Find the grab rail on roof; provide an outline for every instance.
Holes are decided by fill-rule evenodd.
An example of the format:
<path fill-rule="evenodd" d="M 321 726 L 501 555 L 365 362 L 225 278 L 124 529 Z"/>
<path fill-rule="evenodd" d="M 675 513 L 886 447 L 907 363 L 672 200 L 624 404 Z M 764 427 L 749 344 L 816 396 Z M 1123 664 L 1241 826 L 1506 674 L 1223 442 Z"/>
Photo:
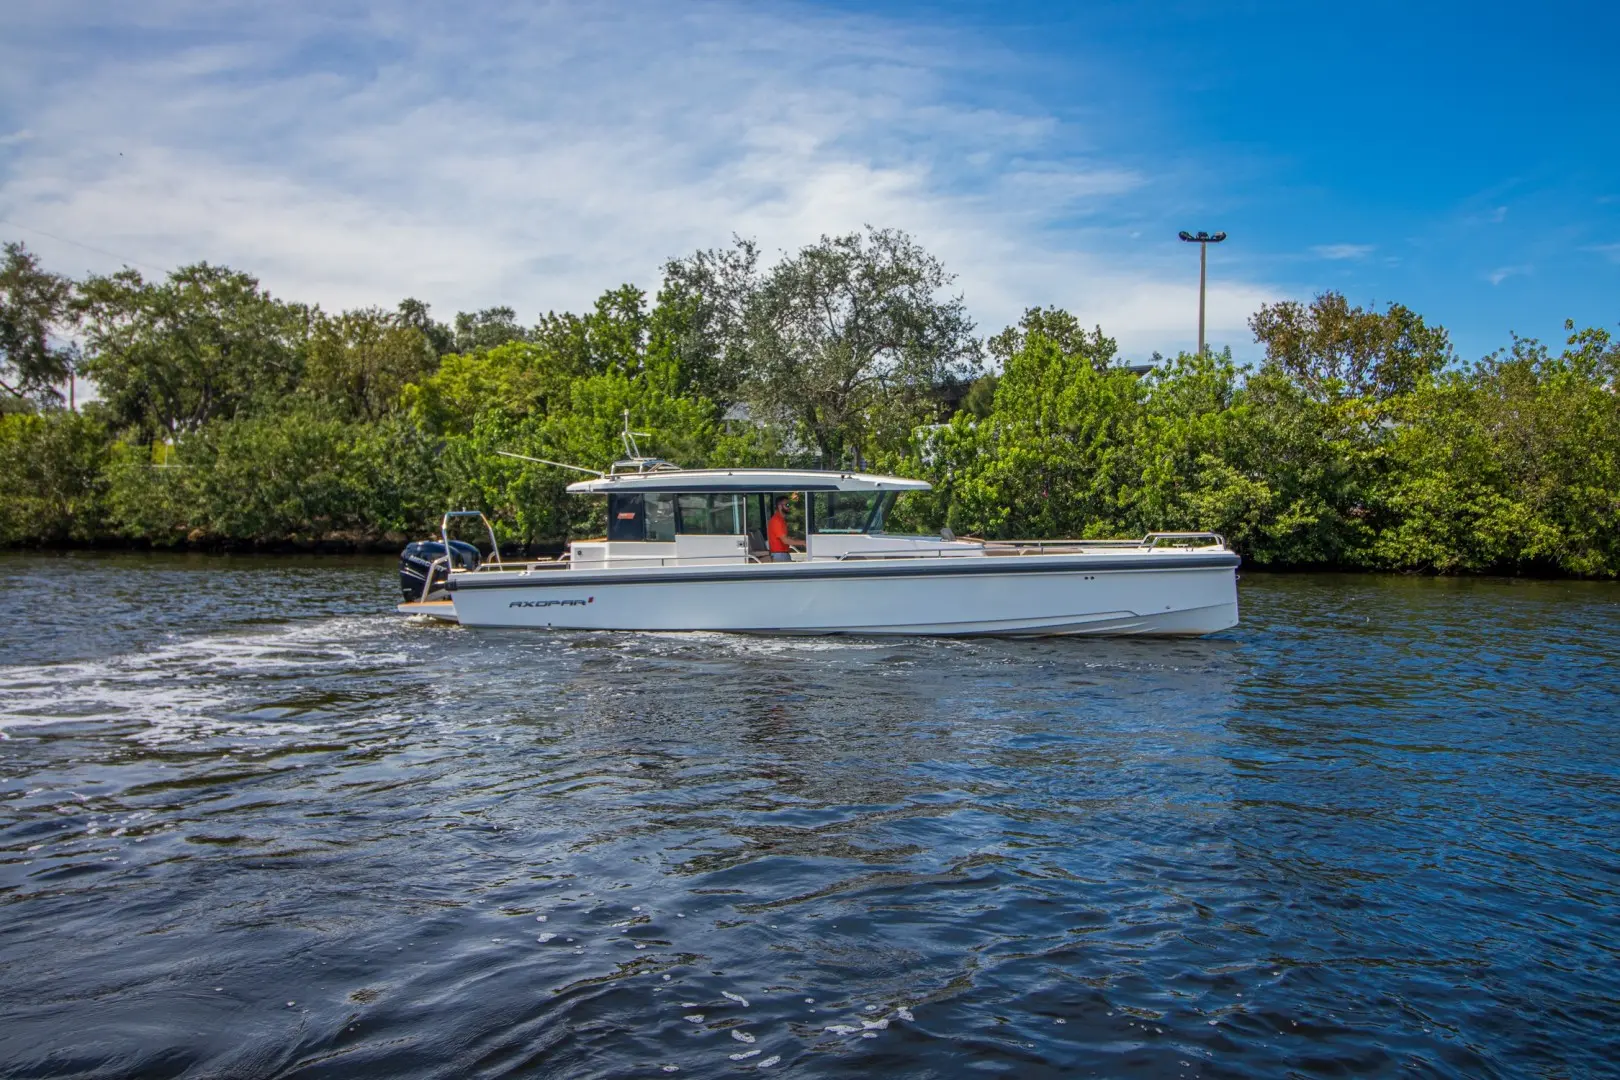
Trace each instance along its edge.
<path fill-rule="evenodd" d="M 1213 541 L 1214 546 L 1226 547 L 1227 543 L 1222 535 L 1211 531 L 1165 531 L 1149 533 L 1142 542 L 1149 546 L 1157 546 L 1158 540 L 1197 539 L 1203 539 Z"/>
<path fill-rule="evenodd" d="M 1062 550 L 1091 549 L 1130 550 L 1151 550 L 1164 546 L 1228 547 L 1222 534 L 1205 531 L 1164 531 L 1151 533 L 1138 540 L 1098 539 L 1024 540 L 994 540 L 984 541 L 986 552 L 1017 551 L 1024 554 Z M 1176 541 L 1200 541 L 1207 541 L 1201 544 L 1176 543 Z"/>

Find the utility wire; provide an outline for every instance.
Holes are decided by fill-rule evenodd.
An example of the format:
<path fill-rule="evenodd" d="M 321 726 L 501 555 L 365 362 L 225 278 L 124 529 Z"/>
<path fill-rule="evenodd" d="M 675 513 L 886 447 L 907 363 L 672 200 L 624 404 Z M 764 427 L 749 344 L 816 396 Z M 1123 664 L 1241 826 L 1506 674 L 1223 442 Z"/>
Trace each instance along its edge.
<path fill-rule="evenodd" d="M 63 243 L 113 258 L 125 263 L 144 268 L 157 273 L 168 274 L 172 271 L 73 240 L 0 217 L 0 224 L 19 229 Z"/>

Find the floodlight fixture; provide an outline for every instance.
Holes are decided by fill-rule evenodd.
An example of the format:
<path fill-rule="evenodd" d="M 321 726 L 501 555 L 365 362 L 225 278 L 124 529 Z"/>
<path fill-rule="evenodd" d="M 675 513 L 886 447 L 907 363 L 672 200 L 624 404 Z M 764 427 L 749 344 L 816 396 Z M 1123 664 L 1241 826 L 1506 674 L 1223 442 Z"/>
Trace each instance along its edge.
<path fill-rule="evenodd" d="M 1207 267 L 1207 246 L 1212 243 L 1220 243 L 1227 239 L 1227 235 L 1223 230 L 1212 234 L 1204 231 L 1193 233 L 1183 230 L 1178 234 L 1181 241 L 1200 244 L 1200 274 L 1198 328 L 1198 354 L 1202 355 L 1205 351 L 1206 295 Z"/>

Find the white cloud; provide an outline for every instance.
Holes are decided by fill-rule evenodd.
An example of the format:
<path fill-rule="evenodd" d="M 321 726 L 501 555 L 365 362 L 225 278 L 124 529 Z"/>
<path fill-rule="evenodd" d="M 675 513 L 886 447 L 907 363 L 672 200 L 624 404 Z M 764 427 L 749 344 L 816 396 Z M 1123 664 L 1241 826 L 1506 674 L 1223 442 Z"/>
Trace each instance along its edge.
<path fill-rule="evenodd" d="M 1532 267 L 1525 265 L 1502 266 L 1493 270 L 1486 275 L 1488 281 L 1494 286 L 1498 286 L 1504 281 L 1512 277 L 1525 275 L 1531 273 Z"/>
<path fill-rule="evenodd" d="M 1329 260 L 1360 260 L 1369 257 L 1375 250 L 1374 245 L 1365 245 L 1342 243 L 1336 244 L 1314 246 L 1311 250 L 1318 258 Z"/>
<path fill-rule="evenodd" d="M 478 8 L 458 21 L 436 6 L 345 7 L 196 5 L 174 0 L 129 9 L 141 27 L 107 26 L 106 8 L 66 6 L 57 22 L 0 15 L 1 87 L 15 92 L 0 125 L 32 136 L 7 140 L 0 162 L 0 217 L 148 264 L 172 266 L 205 258 L 255 271 L 276 293 L 338 307 L 422 297 L 441 314 L 505 302 L 525 314 L 588 305 L 600 291 L 628 280 L 653 289 L 664 258 L 751 235 L 771 254 L 868 223 L 906 228 L 954 269 L 974 315 L 992 331 L 1032 304 L 1061 304 L 1118 337 L 1129 352 L 1185 347 L 1196 333 L 1196 273 L 1173 245 L 1145 256 L 1106 225 L 1133 199 L 1163 198 L 1163 179 L 1077 149 L 1081 134 L 1043 110 L 981 90 L 1006 56 L 940 31 L 795 7 L 710 3 Z M 1227 280 L 1217 264 L 1210 294 L 1210 339 L 1247 342 L 1246 316 L 1276 294 L 1264 285 Z M 56 267 L 109 270 L 107 258 L 28 238 Z M 117 54 L 88 42 L 106 41 L 130 30 Z"/>
<path fill-rule="evenodd" d="M 1614 244 L 1593 245 L 1587 249 L 1602 255 L 1610 261 L 1620 265 L 1620 243 L 1612 243 Z"/>

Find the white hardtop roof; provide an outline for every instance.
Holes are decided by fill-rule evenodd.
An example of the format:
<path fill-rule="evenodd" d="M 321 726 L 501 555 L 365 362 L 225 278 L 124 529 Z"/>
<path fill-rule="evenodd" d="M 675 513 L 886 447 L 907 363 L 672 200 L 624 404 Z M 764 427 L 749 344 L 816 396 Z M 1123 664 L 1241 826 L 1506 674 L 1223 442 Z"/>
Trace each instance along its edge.
<path fill-rule="evenodd" d="M 932 486 L 925 481 L 889 476 L 848 472 L 776 469 L 659 469 L 642 472 L 623 472 L 569 484 L 568 493 L 589 494 L 647 492 L 695 493 L 740 492 L 844 491 L 858 492 L 881 491 L 928 491 Z"/>

